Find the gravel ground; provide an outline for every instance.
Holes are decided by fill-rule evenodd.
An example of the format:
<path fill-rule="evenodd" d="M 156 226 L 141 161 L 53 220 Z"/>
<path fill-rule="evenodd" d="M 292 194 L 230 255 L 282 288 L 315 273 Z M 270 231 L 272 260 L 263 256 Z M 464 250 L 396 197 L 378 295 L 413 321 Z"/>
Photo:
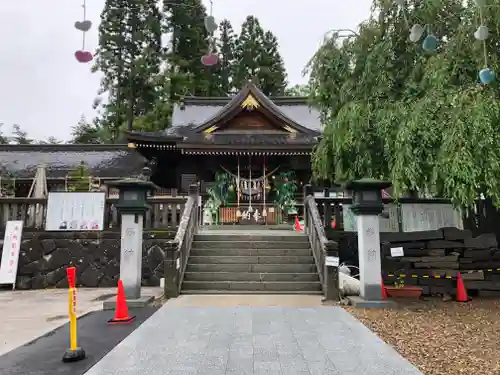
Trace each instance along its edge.
<path fill-rule="evenodd" d="M 455 302 L 444 302 L 433 299 L 428 299 L 424 301 L 400 302 L 398 308 L 387 310 L 345 308 L 376 333 L 385 341 L 395 347 L 398 352 L 419 368 L 424 375 L 456 375 L 461 374 L 500 375 L 500 301 L 484 300 L 476 300 L 463 304 Z"/>

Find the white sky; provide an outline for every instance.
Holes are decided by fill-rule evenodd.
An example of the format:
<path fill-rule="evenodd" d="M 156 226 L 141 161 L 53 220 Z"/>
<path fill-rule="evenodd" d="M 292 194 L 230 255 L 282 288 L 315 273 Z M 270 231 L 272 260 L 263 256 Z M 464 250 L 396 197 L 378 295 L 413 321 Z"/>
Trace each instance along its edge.
<path fill-rule="evenodd" d="M 35 139 L 46 139 L 49 135 L 64 140 L 69 139 L 70 129 L 84 113 L 90 120 L 95 114 L 91 107 L 99 86 L 99 75 L 90 73 L 91 64 L 78 64 L 74 58 L 74 52 L 81 48 L 82 36 L 73 26 L 74 22 L 82 19 L 82 0 L 0 0 L 0 35 L 4 35 L 0 43 L 0 123 L 4 123 L 2 130 L 7 134 L 12 124 L 18 124 Z M 256 15 L 265 29 L 270 29 L 277 37 L 280 43 L 280 51 L 284 59 L 290 84 L 304 83 L 308 80 L 302 77 L 301 71 L 320 44 L 326 32 L 332 29 L 354 28 L 369 15 L 371 0 L 353 0 L 349 1 L 327 0 L 213 0 L 213 9 L 216 20 L 229 19 L 237 32 L 247 15 Z M 104 0 L 87 0 L 87 16 L 94 24 L 87 36 L 87 50 L 94 50 L 97 43 L 97 28 Z M 209 0 L 204 0 L 205 6 L 209 7 Z"/>

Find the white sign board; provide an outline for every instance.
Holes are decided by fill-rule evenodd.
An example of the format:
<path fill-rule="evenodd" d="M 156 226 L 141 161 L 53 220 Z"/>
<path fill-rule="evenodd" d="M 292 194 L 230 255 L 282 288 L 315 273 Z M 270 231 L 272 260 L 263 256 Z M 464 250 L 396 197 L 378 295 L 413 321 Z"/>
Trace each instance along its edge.
<path fill-rule="evenodd" d="M 104 222 L 105 192 L 52 192 L 48 194 L 47 214 L 45 231 L 92 231 L 103 230 Z"/>
<path fill-rule="evenodd" d="M 393 257 L 403 257 L 404 255 L 404 251 L 403 247 L 395 247 L 390 249 L 391 255 Z"/>
<path fill-rule="evenodd" d="M 421 203 L 412 204 L 406 203 L 401 205 L 401 211 L 403 231 L 408 232 L 435 230 L 445 227 L 455 227 L 459 229 L 463 229 L 463 221 L 461 211 L 453 208 L 452 204 L 429 204 Z"/>
<path fill-rule="evenodd" d="M 397 205 L 391 204 L 385 204 L 384 207 L 383 214 L 389 218 L 379 216 L 379 220 L 380 232 L 399 232 L 398 213 L 398 209 Z M 343 206 L 343 221 L 344 231 L 351 232 L 357 232 L 357 225 L 356 216 L 351 210 L 351 205 L 345 204 Z"/>
<path fill-rule="evenodd" d="M 331 266 L 338 267 L 339 265 L 339 257 L 338 257 L 329 256 L 325 257 L 325 265 L 327 266 Z"/>
<path fill-rule="evenodd" d="M 0 284 L 12 284 L 15 286 L 17 274 L 20 249 L 23 225 L 23 221 L 8 221 L 6 225 L 5 234 L 2 252 L 2 256 L 0 266 Z"/>

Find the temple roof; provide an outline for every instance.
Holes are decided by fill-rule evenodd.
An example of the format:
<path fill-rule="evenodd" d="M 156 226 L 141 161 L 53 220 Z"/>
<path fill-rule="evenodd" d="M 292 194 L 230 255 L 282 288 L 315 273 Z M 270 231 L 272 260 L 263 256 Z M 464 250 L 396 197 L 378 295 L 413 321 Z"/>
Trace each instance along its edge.
<path fill-rule="evenodd" d="M 295 97 L 266 97 L 252 82 L 248 82 L 235 96 L 222 98 L 192 97 L 182 99 L 180 103 L 175 105 L 172 120 L 172 125 L 162 133 L 128 132 L 129 140 L 138 143 L 139 147 L 151 147 L 153 143 L 169 143 L 167 148 L 186 149 L 194 149 L 198 147 L 239 146 L 248 146 L 252 148 L 300 148 L 311 149 L 321 134 L 321 127 L 318 110 L 308 106 L 307 98 Z M 253 113 L 265 116 L 271 123 L 275 123 L 274 127 L 237 129 L 225 124 L 231 123 L 240 113 Z"/>
<path fill-rule="evenodd" d="M 199 98 L 193 97 L 184 99 L 184 103 L 174 105 L 172 120 L 172 127 L 183 126 L 191 124 L 198 125 L 202 124 L 219 113 L 224 106 L 230 101 L 230 98 Z M 275 97 L 270 99 L 280 110 L 285 115 L 299 124 L 310 129 L 318 131 L 322 131 L 319 111 L 311 106 L 307 103 L 307 98 Z"/>
<path fill-rule="evenodd" d="M 139 175 L 147 160 L 140 154 L 124 145 L 78 145 L 62 144 L 60 145 L 0 145 L 0 168 L 10 173 L 16 178 L 33 178 L 38 165 L 45 163 L 47 178 L 63 178 L 72 170 L 79 166 L 81 161 L 85 162 L 94 177 L 112 178 L 135 175 Z"/>

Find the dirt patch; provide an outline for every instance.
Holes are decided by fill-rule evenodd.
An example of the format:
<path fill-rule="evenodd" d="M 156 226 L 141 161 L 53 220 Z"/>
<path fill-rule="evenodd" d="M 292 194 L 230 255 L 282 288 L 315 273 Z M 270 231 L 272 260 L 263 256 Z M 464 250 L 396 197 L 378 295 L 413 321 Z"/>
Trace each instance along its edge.
<path fill-rule="evenodd" d="M 469 374 L 496 375 L 500 374 L 500 346 L 497 341 L 500 336 L 500 321 L 499 317 L 500 301 L 486 300 L 475 300 L 468 303 L 446 302 L 436 299 L 429 299 L 416 301 L 399 301 L 399 308 L 384 310 L 345 308 L 376 333 L 385 341 L 390 344 L 402 355 L 419 368 L 424 375 L 448 375 Z"/>

